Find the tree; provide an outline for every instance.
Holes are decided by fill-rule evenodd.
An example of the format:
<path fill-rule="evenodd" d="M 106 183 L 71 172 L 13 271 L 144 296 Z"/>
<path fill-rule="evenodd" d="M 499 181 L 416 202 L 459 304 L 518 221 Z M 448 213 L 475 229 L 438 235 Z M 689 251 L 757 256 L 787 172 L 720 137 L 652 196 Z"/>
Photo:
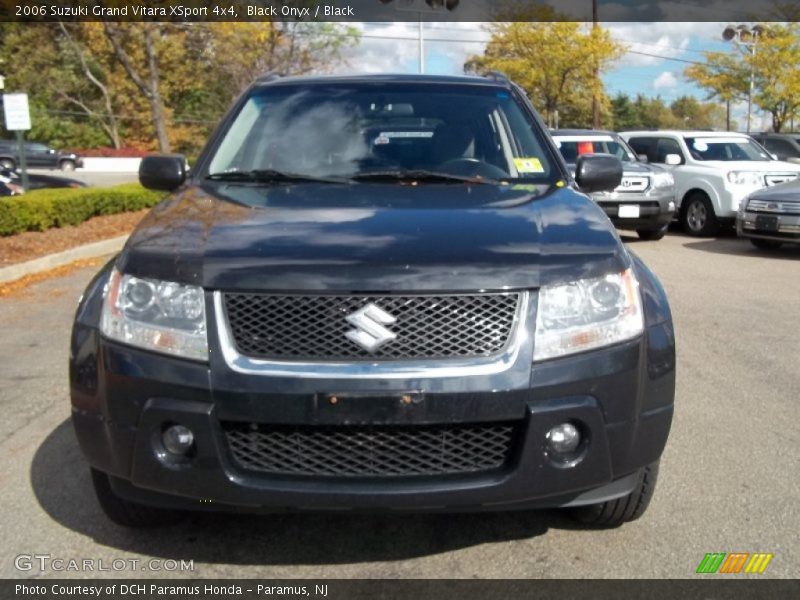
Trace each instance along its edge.
<path fill-rule="evenodd" d="M 217 70 L 220 85 L 234 98 L 257 77 L 269 73 L 285 76 L 326 72 L 343 61 L 343 51 L 358 44 L 359 32 L 353 27 L 332 23 L 281 22 L 219 22 L 204 24 L 207 55 L 213 60 L 224 61 L 225 68 Z"/>
<path fill-rule="evenodd" d="M 344 51 L 359 42 L 355 28 L 336 23 L 206 23 L 76 22 L 70 23 L 0 23 L 0 60 L 14 67 L 6 72 L 6 89 L 28 92 L 33 113 L 31 138 L 63 147 L 86 148 L 109 145 L 196 153 L 232 100 L 257 76 L 269 71 L 287 75 L 329 71 L 344 60 Z"/>
<path fill-rule="evenodd" d="M 535 106 L 552 125 L 558 118 L 562 125 L 592 125 L 592 97 L 596 94 L 603 112 L 610 115 L 610 105 L 600 78 L 595 78 L 593 72 L 596 66 L 600 74 L 622 55 L 623 47 L 612 40 L 608 32 L 600 27 L 587 29 L 582 24 L 573 22 L 502 22 L 489 25 L 491 37 L 482 56 L 471 56 L 465 64 L 465 71 L 478 73 L 493 70 L 502 71 L 522 86 L 527 92 Z"/>
<path fill-rule="evenodd" d="M 745 66 L 738 57 L 728 53 L 714 52 L 707 52 L 705 56 L 705 64 L 690 65 L 685 71 L 685 76 L 694 81 L 701 87 L 708 91 L 707 100 L 718 98 L 729 106 L 731 102 L 741 101 L 747 98 L 749 86 L 749 74 Z"/>
<path fill-rule="evenodd" d="M 753 102 L 772 116 L 772 129 L 778 133 L 790 119 L 800 114 L 800 25 L 796 23 L 789 23 L 785 25 L 772 24 L 767 28 L 763 37 L 759 41 L 754 54 L 746 57 L 747 61 L 753 69 L 755 90 Z"/>
<path fill-rule="evenodd" d="M 670 109 L 674 117 L 683 128 L 690 129 L 724 129 L 726 126 L 726 118 L 725 111 L 718 104 L 708 102 L 704 103 L 691 96 L 681 96 L 672 102 Z"/>
<path fill-rule="evenodd" d="M 149 102 L 152 121 L 160 152 L 170 152 L 170 145 L 167 129 L 167 116 L 162 97 L 159 48 L 161 39 L 169 35 L 168 28 L 163 24 L 156 22 L 132 23 L 124 30 L 116 23 L 104 21 L 103 28 L 117 59 L 138 89 Z M 144 58 L 143 65 L 136 65 L 127 46 L 143 43 Z"/>
<path fill-rule="evenodd" d="M 78 36 L 74 35 L 62 21 L 57 24 L 63 37 L 64 50 L 62 54 L 67 57 L 72 55 L 77 59 L 73 74 L 78 73 L 78 78 L 83 77 L 87 83 L 95 88 L 97 94 L 81 93 L 80 88 L 72 93 L 61 86 L 58 90 L 59 94 L 68 102 L 84 112 L 90 117 L 95 117 L 107 135 L 114 148 L 121 148 L 121 141 L 118 120 L 113 104 L 112 96 L 107 83 L 107 74 L 90 50 L 88 44 L 83 43 L 79 37 L 81 33 L 81 25 L 76 25 Z M 97 99 L 92 101 L 92 95 Z"/>
<path fill-rule="evenodd" d="M 710 52 L 705 54 L 706 63 L 702 65 L 692 65 L 686 69 L 685 75 L 709 91 L 711 97 L 717 97 L 726 101 L 747 99 L 752 73 L 754 89 L 752 99 L 754 104 L 771 115 L 773 131 L 779 132 L 787 121 L 800 113 L 800 27 L 797 23 L 773 24 L 762 26 L 762 34 L 758 37 L 754 53 L 751 46 L 744 47 L 740 53 L 730 53 Z"/>

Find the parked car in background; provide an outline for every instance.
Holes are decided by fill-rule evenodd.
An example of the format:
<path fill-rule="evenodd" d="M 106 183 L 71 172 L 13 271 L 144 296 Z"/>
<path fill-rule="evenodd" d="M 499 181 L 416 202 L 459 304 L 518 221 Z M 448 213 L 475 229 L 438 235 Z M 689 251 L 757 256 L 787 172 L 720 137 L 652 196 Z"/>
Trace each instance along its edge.
<path fill-rule="evenodd" d="M 34 142 L 24 142 L 25 159 L 27 167 L 34 168 L 60 169 L 64 171 L 72 171 L 84 165 L 81 157 L 73 153 L 67 153 L 61 152 L 45 144 Z M 19 148 L 16 140 L 0 140 L 0 167 L 7 169 L 16 169 L 20 165 Z"/>
<path fill-rule="evenodd" d="M 742 202 L 737 218 L 737 232 L 739 236 L 747 238 L 758 248 L 778 248 L 784 243 L 800 244 L 800 179 L 791 182 L 754 192 Z"/>
<path fill-rule="evenodd" d="M 670 168 L 675 180 L 679 219 L 688 235 L 707 236 L 716 234 L 720 227 L 733 227 L 740 202 L 749 194 L 758 189 L 796 179 L 800 173 L 800 165 L 775 160 L 757 143 L 747 135 L 727 132 L 693 131 L 630 131 L 620 133 L 637 154 L 645 154 L 651 163 L 661 164 Z"/>
<path fill-rule="evenodd" d="M 635 230 L 642 240 L 658 240 L 664 236 L 675 211 L 675 188 L 672 174 L 663 167 L 642 162 L 624 140 L 614 133 L 606 131 L 566 129 L 550 132 L 572 173 L 579 156 L 590 153 L 610 154 L 621 160 L 623 167 L 623 176 L 620 185 L 612 191 L 593 192 L 590 196 L 605 212 L 616 227 Z"/>
<path fill-rule="evenodd" d="M 21 182 L 16 172 L 6 169 L 0 169 L 0 196 L 11 196 L 23 194 L 24 190 Z"/>
<path fill-rule="evenodd" d="M 525 92 L 505 78 L 370 75 L 348 77 L 262 78 L 238 99 L 189 173 L 179 154 L 144 157 L 138 175 L 143 186 L 172 193 L 139 224 L 119 256 L 108 262 L 88 286 L 76 314 L 70 356 L 72 415 L 79 444 L 90 465 L 97 499 L 111 520 L 130 527 L 168 522 L 176 516 L 163 509 L 259 511 L 446 511 L 568 508 L 581 522 L 608 527 L 638 518 L 651 500 L 673 413 L 675 374 L 674 332 L 667 298 L 655 275 L 623 245 L 605 214 L 584 192 L 617 188 L 623 175 L 620 160 L 599 153 L 580 156 L 573 179 Z"/>
<path fill-rule="evenodd" d="M 763 146 L 779 160 L 796 163 L 800 163 L 800 133 L 791 133 L 787 134 L 781 133 L 758 133 L 750 135 Z"/>
<path fill-rule="evenodd" d="M 28 173 L 28 191 L 47 188 L 74 188 L 87 187 L 86 183 L 75 179 L 64 177 Z M 19 195 L 24 192 L 20 175 L 17 171 L 8 169 L 0 168 L 0 196 Z"/>

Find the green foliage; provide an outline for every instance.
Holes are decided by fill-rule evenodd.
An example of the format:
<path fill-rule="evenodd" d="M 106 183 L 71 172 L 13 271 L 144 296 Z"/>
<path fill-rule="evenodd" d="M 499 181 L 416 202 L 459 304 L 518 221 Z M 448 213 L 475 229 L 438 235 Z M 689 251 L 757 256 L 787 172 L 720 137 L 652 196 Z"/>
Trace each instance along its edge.
<path fill-rule="evenodd" d="M 688 67 L 685 72 L 686 76 L 708 91 L 710 97 L 718 97 L 724 100 L 741 100 L 747 97 L 752 76 L 754 104 L 771 115 L 773 128 L 777 133 L 790 120 L 800 115 L 800 24 L 792 22 L 784 24 L 772 23 L 763 26 L 755 44 L 751 37 L 746 45 L 735 44 L 730 52 L 705 52 L 705 63 Z"/>
<path fill-rule="evenodd" d="M 608 114 L 608 99 L 605 94 L 600 74 L 623 55 L 623 47 L 612 39 L 608 31 L 601 27 L 586 29 L 581 23 L 565 22 L 519 22 L 492 23 L 488 26 L 491 36 L 483 55 L 471 56 L 464 65 L 465 72 L 480 73 L 493 70 L 502 71 L 525 89 L 534 105 L 551 125 L 558 123 L 560 127 L 592 125 L 592 98 L 597 96 L 602 112 Z"/>
<path fill-rule="evenodd" d="M 613 119 L 613 128 L 618 131 L 642 129 L 726 129 L 726 110 L 719 104 L 712 102 L 702 102 L 691 96 L 681 96 L 668 105 L 661 97 L 649 98 L 641 94 L 632 99 L 628 95 L 620 93 L 610 100 Z M 735 122 L 730 125 L 735 129 Z"/>
<path fill-rule="evenodd" d="M 24 195 L 8 197 L 0 199 L 0 235 L 4 236 L 16 234 L 25 231 L 44 231 L 50 228 L 77 225 L 95 216 L 106 215 L 139 210 L 153 206 L 164 198 L 164 193 L 148 190 L 137 184 L 124 184 L 109 188 L 45 189 L 29 192 Z"/>
<path fill-rule="evenodd" d="M 196 155 L 233 99 L 257 76 L 272 71 L 286 75 L 326 72 L 345 61 L 346 51 L 359 43 L 359 30 L 345 24 L 293 22 L 213 23 L 151 23 L 121 22 L 107 28 L 103 22 L 17 23 L 0 23 L 0 63 L 14 66 L 4 71 L 6 91 L 28 92 L 31 104 L 33 128 L 26 138 L 62 148 L 119 147 L 156 148 L 155 122 L 166 122 L 166 136 L 172 150 Z M 108 32 L 113 31 L 123 54 L 127 57 L 130 68 L 147 87 L 156 86 L 163 105 L 163 114 L 156 120 L 152 103 L 125 67 L 111 40 Z M 145 31 L 153 31 L 153 64 L 145 51 Z"/>

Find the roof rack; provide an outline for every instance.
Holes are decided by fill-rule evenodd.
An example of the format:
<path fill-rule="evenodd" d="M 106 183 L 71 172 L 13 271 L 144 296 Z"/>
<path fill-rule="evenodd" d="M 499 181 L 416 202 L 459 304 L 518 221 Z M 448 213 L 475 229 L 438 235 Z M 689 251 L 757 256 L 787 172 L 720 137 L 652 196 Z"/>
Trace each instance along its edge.
<path fill-rule="evenodd" d="M 496 70 L 492 70 L 485 73 L 483 76 L 488 79 L 494 81 L 511 85 L 511 81 L 508 76 L 504 73 Z"/>
<path fill-rule="evenodd" d="M 283 76 L 276 72 L 272 71 L 257 77 L 255 81 L 257 83 L 267 83 L 279 79 Z"/>

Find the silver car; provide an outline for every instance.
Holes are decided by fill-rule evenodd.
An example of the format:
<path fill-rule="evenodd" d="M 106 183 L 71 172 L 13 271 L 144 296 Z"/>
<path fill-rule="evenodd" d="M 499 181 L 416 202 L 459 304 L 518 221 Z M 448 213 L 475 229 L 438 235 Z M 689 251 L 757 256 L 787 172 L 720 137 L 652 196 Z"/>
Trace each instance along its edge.
<path fill-rule="evenodd" d="M 639 158 L 622 138 L 610 131 L 563 129 L 550 132 L 562 155 L 573 174 L 578 156 L 587 153 L 605 153 L 617 157 L 623 164 L 623 177 L 619 186 L 612 191 L 591 193 L 591 197 L 605 212 L 615 226 L 624 229 L 634 229 L 642 240 L 658 240 L 664 236 L 676 210 L 674 176 L 662 166 L 648 164 Z"/>
<path fill-rule="evenodd" d="M 736 221 L 736 228 L 739 236 L 748 238 L 757 248 L 778 248 L 784 243 L 800 244 L 800 179 L 791 182 L 759 190 L 749 195 L 740 205 Z"/>

